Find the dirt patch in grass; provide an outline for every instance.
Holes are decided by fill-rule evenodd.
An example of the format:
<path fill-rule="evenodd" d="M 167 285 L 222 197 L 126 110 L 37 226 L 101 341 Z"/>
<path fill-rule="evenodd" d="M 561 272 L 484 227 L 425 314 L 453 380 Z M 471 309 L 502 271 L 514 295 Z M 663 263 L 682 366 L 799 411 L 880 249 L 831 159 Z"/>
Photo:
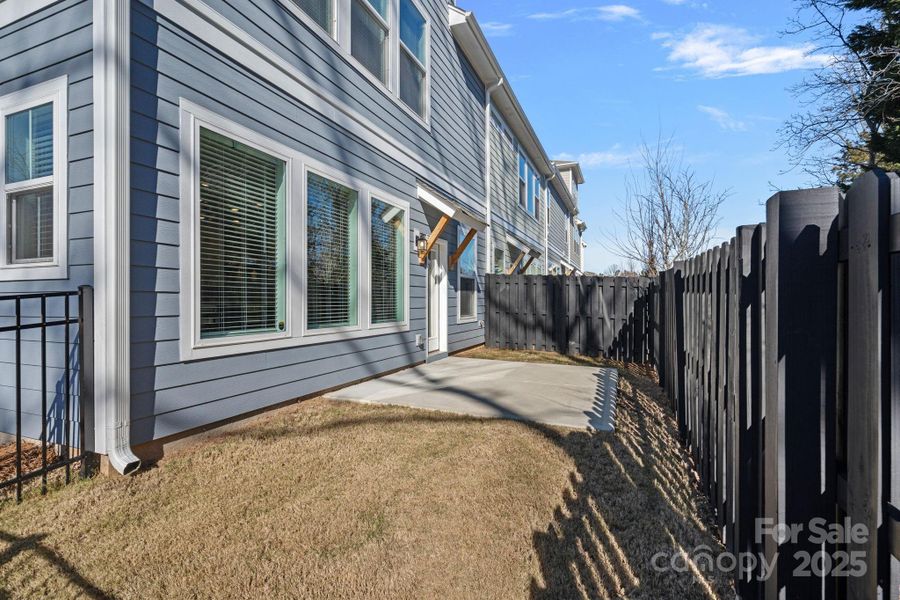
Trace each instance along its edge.
<path fill-rule="evenodd" d="M 16 476 L 16 443 L 0 444 L 0 483 Z M 42 449 L 40 444 L 22 441 L 22 473 L 26 474 L 40 469 L 42 465 Z M 52 444 L 47 447 L 47 459 L 48 465 L 52 465 L 55 461 L 59 460 L 59 455 Z"/>
<path fill-rule="evenodd" d="M 658 552 L 675 553 L 704 544 L 718 550 L 707 509 L 668 412 L 653 395 L 653 382 L 631 375 L 621 378 L 617 433 L 605 434 L 497 420 L 483 420 L 409 409 L 312 400 L 207 440 L 133 478 L 89 480 L 0 511 L 0 597 L 239 598 L 630 598 L 638 599 L 731 597 L 730 580 L 697 573 L 655 572 L 649 559 Z"/>

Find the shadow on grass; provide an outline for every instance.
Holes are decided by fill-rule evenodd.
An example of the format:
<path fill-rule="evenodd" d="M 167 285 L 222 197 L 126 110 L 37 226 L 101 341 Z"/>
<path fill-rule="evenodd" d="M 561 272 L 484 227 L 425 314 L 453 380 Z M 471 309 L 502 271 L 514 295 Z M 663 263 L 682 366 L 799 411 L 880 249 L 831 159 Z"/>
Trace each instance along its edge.
<path fill-rule="evenodd" d="M 510 417 L 563 450 L 575 463 L 551 521 L 543 529 L 532 532 L 532 541 L 541 574 L 530 581 L 527 594 L 534 600 L 593 598 L 723 598 L 731 595 L 731 582 L 727 576 L 701 572 L 690 560 L 683 571 L 656 571 L 651 560 L 657 553 L 682 556 L 699 547 L 718 548 L 707 505 L 699 492 L 691 465 L 679 442 L 675 424 L 654 381 L 631 373 L 638 370 L 624 364 L 620 370 L 620 383 L 615 407 L 616 433 L 594 433 L 583 430 L 557 428 Z M 458 423 L 466 417 L 434 412 L 411 417 L 387 414 L 345 419 L 298 429 L 294 423 L 259 425 L 226 434 L 263 440 L 286 435 L 313 435 L 371 425 Z M 599 372 L 593 410 L 598 414 L 587 416 L 598 421 L 608 418 L 607 379 Z M 454 393 L 499 410 L 495 401 L 470 389 L 435 381 L 444 393 Z M 428 369 L 421 369 L 419 374 L 429 380 Z M 583 359 L 594 367 L 594 359 Z"/>
<path fill-rule="evenodd" d="M 98 588 L 76 570 L 74 566 L 53 549 L 42 542 L 49 534 L 36 534 L 19 537 L 6 532 L 0 531 L 0 540 L 8 544 L 7 548 L 0 553 L 0 565 L 6 564 L 22 553 L 32 552 L 47 563 L 48 569 L 54 569 L 63 576 L 78 589 L 78 596 L 99 600 L 113 600 L 115 596 Z M 9 593 L 0 588 L 0 599 L 13 597 Z"/>

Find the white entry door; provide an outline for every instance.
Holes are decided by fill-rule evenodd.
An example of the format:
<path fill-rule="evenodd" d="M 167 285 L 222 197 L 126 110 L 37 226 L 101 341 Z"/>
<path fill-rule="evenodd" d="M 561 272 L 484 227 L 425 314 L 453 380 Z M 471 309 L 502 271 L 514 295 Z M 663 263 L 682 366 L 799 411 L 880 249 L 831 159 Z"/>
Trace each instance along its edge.
<path fill-rule="evenodd" d="M 447 262 L 448 262 L 446 241 L 440 240 L 434 246 L 428 257 L 428 304 L 427 319 L 428 335 L 427 346 L 429 354 L 447 352 Z"/>

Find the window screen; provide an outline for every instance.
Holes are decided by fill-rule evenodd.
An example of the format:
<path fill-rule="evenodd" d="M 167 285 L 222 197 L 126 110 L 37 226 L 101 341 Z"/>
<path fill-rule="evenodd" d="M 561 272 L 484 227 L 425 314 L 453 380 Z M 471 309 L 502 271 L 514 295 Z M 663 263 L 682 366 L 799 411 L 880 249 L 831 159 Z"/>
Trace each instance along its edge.
<path fill-rule="evenodd" d="M 351 54 L 368 70 L 380 80 L 387 83 L 386 53 L 387 30 L 365 0 L 353 0 L 351 6 Z"/>
<path fill-rule="evenodd" d="M 202 339 L 283 331 L 285 327 L 285 263 L 284 238 L 285 162 L 207 129 L 200 128 L 200 334 Z"/>
<path fill-rule="evenodd" d="M 295 4 L 324 29 L 333 35 L 333 30 L 334 16 L 333 12 L 334 8 L 334 0 L 293 0 Z"/>
<path fill-rule="evenodd" d="M 51 176 L 53 172 L 53 104 L 50 103 L 11 115 L 6 118 L 6 184 L 15 183 Z"/>
<path fill-rule="evenodd" d="M 380 324 L 402 322 L 405 318 L 405 282 L 406 264 L 405 217 L 403 210 L 373 197 L 372 204 L 371 292 L 371 319 L 373 324 Z"/>
<path fill-rule="evenodd" d="M 405 50 L 400 52 L 400 97 L 403 102 L 420 116 L 425 116 L 425 71 Z"/>
<path fill-rule="evenodd" d="M 415 6 L 411 0 L 400 0 L 400 9 L 399 22 L 401 46 L 399 71 L 400 81 L 400 97 L 403 102 L 421 116 L 425 115 L 426 43 L 426 20 Z"/>
<path fill-rule="evenodd" d="M 458 279 L 459 287 L 458 291 L 459 313 L 460 318 L 465 319 L 475 318 L 477 314 L 476 301 L 476 280 L 477 234 L 471 241 L 460 257 L 457 265 L 459 277 Z M 465 227 L 457 227 L 458 246 L 462 243 L 469 232 Z"/>
<path fill-rule="evenodd" d="M 307 312 L 307 324 L 310 329 L 320 329 L 358 325 L 358 244 L 358 192 L 313 173 L 309 173 L 307 183 Z"/>
<path fill-rule="evenodd" d="M 10 195 L 10 221 L 12 225 L 12 262 L 44 261 L 53 257 L 53 196 L 52 189 L 40 189 L 42 190 L 24 192 Z"/>

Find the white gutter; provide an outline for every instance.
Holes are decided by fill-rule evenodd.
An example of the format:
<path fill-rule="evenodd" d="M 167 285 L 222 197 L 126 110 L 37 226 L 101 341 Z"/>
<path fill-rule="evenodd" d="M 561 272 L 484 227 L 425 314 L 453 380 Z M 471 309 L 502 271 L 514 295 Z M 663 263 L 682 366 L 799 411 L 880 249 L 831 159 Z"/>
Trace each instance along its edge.
<path fill-rule="evenodd" d="M 495 90 L 504 84 L 504 78 L 499 78 L 495 83 L 485 86 L 485 163 L 486 167 L 485 176 L 485 196 L 486 218 L 487 225 L 486 230 L 486 260 L 485 273 L 493 271 L 493 243 L 492 220 L 492 145 L 491 141 L 492 121 L 492 95 Z"/>
<path fill-rule="evenodd" d="M 133 453 L 130 444 L 130 186 L 129 118 L 130 3 L 119 0 L 94 0 L 93 12 L 94 224 L 95 345 L 95 430 L 94 451 L 106 455 L 111 466 L 121 474 L 134 473 L 142 463 Z"/>
<path fill-rule="evenodd" d="M 448 5 L 451 33 L 470 61 L 483 83 L 506 79 L 503 71 L 481 28 L 472 12 L 463 10 L 453 5 Z M 549 177 L 559 170 L 548 156 L 509 83 L 503 86 L 495 104 L 509 127 L 523 146 L 543 176 Z M 553 182 L 556 191 L 573 214 L 577 214 L 578 208 L 570 191 L 560 178 L 556 178 Z"/>

